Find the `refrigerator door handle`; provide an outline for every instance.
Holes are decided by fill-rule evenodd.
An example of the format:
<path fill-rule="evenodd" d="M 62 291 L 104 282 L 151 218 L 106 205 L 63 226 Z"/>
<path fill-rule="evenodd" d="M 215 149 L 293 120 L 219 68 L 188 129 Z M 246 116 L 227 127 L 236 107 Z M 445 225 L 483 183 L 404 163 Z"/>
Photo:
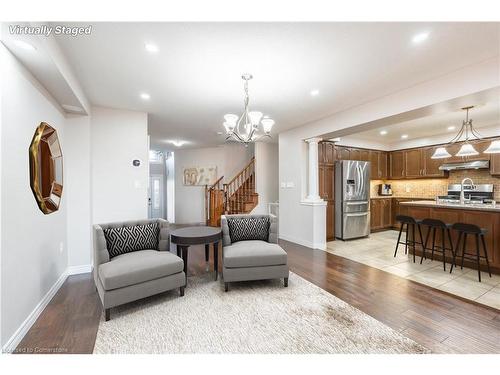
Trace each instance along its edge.
<path fill-rule="evenodd" d="M 353 217 L 366 216 L 370 213 L 368 212 L 365 212 L 361 213 L 346 213 L 345 216 L 349 217 Z"/>
<path fill-rule="evenodd" d="M 349 206 L 352 205 L 362 205 L 370 203 L 367 201 L 360 201 L 358 202 L 348 202 L 345 204 Z"/>
<path fill-rule="evenodd" d="M 356 171 L 357 175 L 356 184 L 356 196 L 357 198 L 360 194 L 360 193 L 362 186 L 361 175 L 360 171 L 360 167 L 359 163 L 356 162 Z"/>

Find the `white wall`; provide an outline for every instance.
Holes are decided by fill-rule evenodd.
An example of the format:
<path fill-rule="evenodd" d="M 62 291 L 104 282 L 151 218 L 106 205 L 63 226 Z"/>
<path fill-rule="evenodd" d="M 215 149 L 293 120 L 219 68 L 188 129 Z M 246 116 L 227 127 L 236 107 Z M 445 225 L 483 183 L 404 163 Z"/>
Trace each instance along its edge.
<path fill-rule="evenodd" d="M 67 217 L 68 255 L 68 266 L 73 267 L 88 267 L 91 263 L 91 228 L 92 220 L 91 187 L 91 169 L 90 142 L 91 138 L 90 127 L 90 116 L 74 116 L 70 115 L 66 120 L 64 151 L 64 161 L 67 166 L 64 178 L 64 192 L 68 206 Z"/>
<path fill-rule="evenodd" d="M 183 170 L 188 167 L 205 166 L 217 166 L 217 177 L 224 176 L 224 182 L 228 181 L 236 175 L 250 160 L 254 153 L 253 146 L 246 147 L 240 144 L 229 144 L 218 147 L 195 149 L 188 149 L 175 151 L 175 222 L 183 224 L 188 223 L 200 223 L 205 222 L 205 207 L 204 186 L 183 186 Z"/>
<path fill-rule="evenodd" d="M 105 222 L 148 218 L 147 192 L 149 177 L 149 153 L 147 127 L 147 113 L 141 112 L 96 107 L 92 107 L 91 126 L 92 186 L 92 209 L 93 223 L 105 223 Z M 132 162 L 135 158 L 141 160 L 141 167 L 132 167 Z"/>
<path fill-rule="evenodd" d="M 293 187 L 280 189 L 279 197 L 280 207 L 279 234 L 281 238 L 304 244 L 311 247 L 326 248 L 326 240 L 324 235 L 326 226 L 326 218 L 315 214 L 316 207 L 306 205 L 302 203 L 307 193 L 307 154 L 304 140 L 389 117 L 415 110 L 492 88 L 500 85 L 500 77 L 498 73 L 499 59 L 492 59 L 487 61 L 458 70 L 434 80 L 425 82 L 347 110 L 340 112 L 321 120 L 284 132 L 279 134 L 279 166 L 280 182 L 291 182 Z"/>
<path fill-rule="evenodd" d="M 264 214 L 268 213 L 268 203 L 279 201 L 279 148 L 277 143 L 257 142 L 255 145 L 255 157 L 256 191 L 259 195 L 259 203 L 251 213 Z"/>
<path fill-rule="evenodd" d="M 64 189 L 59 211 L 45 216 L 39 209 L 30 188 L 28 149 L 36 128 L 42 120 L 55 127 L 61 140 L 63 156 L 67 150 L 65 143 L 65 118 L 54 100 L 0 43 L 0 55 L 2 83 L 1 90 L 2 107 L 1 124 L 1 207 L 1 337 L 2 347 L 9 340 L 65 271 L 68 262 L 66 217 L 68 200 Z M 69 165 L 64 163 L 64 173 L 68 171 Z"/>

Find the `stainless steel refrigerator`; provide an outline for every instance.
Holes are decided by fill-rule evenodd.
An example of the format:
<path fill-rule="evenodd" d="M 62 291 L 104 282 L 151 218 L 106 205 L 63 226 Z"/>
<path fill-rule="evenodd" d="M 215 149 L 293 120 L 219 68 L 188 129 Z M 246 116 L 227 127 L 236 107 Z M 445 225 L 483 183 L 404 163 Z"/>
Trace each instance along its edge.
<path fill-rule="evenodd" d="M 335 237 L 344 240 L 358 238 L 368 236 L 370 232 L 370 162 L 349 160 L 337 161 L 335 165 Z"/>

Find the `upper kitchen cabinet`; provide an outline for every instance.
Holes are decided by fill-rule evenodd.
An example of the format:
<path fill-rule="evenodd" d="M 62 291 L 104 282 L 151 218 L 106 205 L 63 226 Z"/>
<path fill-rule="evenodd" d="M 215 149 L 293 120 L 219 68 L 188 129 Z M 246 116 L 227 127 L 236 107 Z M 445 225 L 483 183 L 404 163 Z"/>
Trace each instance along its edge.
<path fill-rule="evenodd" d="M 380 178 L 388 178 L 388 152 L 382 151 L 379 155 L 379 164 Z"/>
<path fill-rule="evenodd" d="M 318 146 L 318 154 L 319 160 L 318 160 L 320 164 L 324 164 L 333 165 L 335 161 L 336 156 L 335 154 L 336 152 L 334 143 L 330 142 L 320 142 Z"/>
<path fill-rule="evenodd" d="M 365 149 L 359 149 L 359 159 L 357 160 L 366 161 L 370 161 L 370 151 Z"/>
<path fill-rule="evenodd" d="M 395 151 L 389 153 L 389 177 L 392 179 L 401 179 L 405 177 L 405 153 L 402 151 Z"/>
<path fill-rule="evenodd" d="M 418 178 L 423 176 L 423 170 L 424 170 L 423 166 L 422 149 L 412 149 L 404 151 L 405 175 L 408 178 Z"/>
<path fill-rule="evenodd" d="M 351 157 L 351 150 L 349 147 L 341 146 L 337 146 L 336 155 L 336 160 L 352 160 Z"/>
<path fill-rule="evenodd" d="M 371 164 L 371 176 L 370 174 L 371 179 L 384 179 L 388 177 L 388 153 L 383 151 L 370 150 L 369 153 L 369 160 Z"/>
<path fill-rule="evenodd" d="M 424 169 L 424 177 L 446 177 L 447 172 L 440 170 L 439 168 L 443 163 L 443 159 L 432 159 L 432 155 L 433 155 L 437 147 L 427 147 L 422 150 L 423 155 Z"/>
<path fill-rule="evenodd" d="M 370 178 L 373 179 L 378 179 L 379 177 L 379 151 L 371 151 L 369 155 L 370 157 Z"/>
<path fill-rule="evenodd" d="M 361 150 L 356 148 L 350 148 L 350 160 L 354 160 L 358 161 L 361 160 Z"/>
<path fill-rule="evenodd" d="M 491 154 L 490 157 L 490 173 L 491 175 L 500 176 L 500 154 Z"/>

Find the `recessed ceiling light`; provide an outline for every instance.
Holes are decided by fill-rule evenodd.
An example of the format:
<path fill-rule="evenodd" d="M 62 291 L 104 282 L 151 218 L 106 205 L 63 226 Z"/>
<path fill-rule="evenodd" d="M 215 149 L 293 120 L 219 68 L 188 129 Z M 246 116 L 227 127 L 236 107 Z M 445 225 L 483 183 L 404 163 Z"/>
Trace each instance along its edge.
<path fill-rule="evenodd" d="M 141 99 L 145 100 L 149 100 L 150 99 L 150 95 L 147 93 L 141 93 L 140 95 Z"/>
<path fill-rule="evenodd" d="M 157 53 L 159 50 L 158 46 L 152 43 L 145 43 L 145 47 L 146 51 L 150 52 L 151 53 Z"/>
<path fill-rule="evenodd" d="M 401 136 L 402 139 L 407 139 L 408 137 L 408 135 L 406 134 L 404 134 L 402 135 Z"/>
<path fill-rule="evenodd" d="M 168 140 L 165 142 L 172 144 L 177 147 L 180 147 L 184 145 L 189 143 L 188 141 L 182 140 Z"/>
<path fill-rule="evenodd" d="M 37 49 L 31 44 L 27 42 L 21 40 L 17 40 L 13 42 L 15 43 L 14 44 L 19 47 L 23 49 L 33 51 Z"/>
<path fill-rule="evenodd" d="M 412 42 L 417 44 L 422 42 L 426 40 L 429 36 L 429 33 L 427 32 L 423 32 L 418 34 L 417 34 L 413 36 L 412 41 Z"/>
<path fill-rule="evenodd" d="M 319 90 L 317 89 L 313 89 L 315 90 L 311 90 L 310 95 L 313 96 L 317 96 L 319 94 Z"/>
<path fill-rule="evenodd" d="M 380 133 L 380 135 L 386 135 L 387 133 L 387 131 L 385 130 L 381 130 Z"/>
<path fill-rule="evenodd" d="M 448 126 L 447 130 L 448 129 L 450 131 L 454 130 L 457 128 L 454 126 Z"/>

